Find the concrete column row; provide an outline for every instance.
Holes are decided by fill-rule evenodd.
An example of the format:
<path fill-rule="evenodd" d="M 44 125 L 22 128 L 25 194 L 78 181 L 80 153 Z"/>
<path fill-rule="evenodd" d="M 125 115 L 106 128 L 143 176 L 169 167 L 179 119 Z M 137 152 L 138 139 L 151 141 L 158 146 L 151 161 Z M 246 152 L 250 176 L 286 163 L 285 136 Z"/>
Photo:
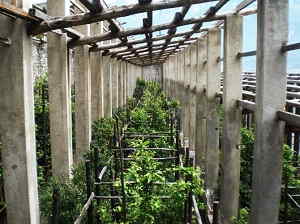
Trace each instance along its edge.
<path fill-rule="evenodd" d="M 205 172 L 205 180 L 208 199 L 213 201 L 215 192 L 220 188 L 220 224 L 232 224 L 232 217 L 238 217 L 239 207 L 240 169 L 240 133 L 242 114 L 241 109 L 237 105 L 237 101 L 242 99 L 242 90 L 241 81 L 242 67 L 241 58 L 236 57 L 238 53 L 242 51 L 243 41 L 243 18 L 238 15 L 228 15 L 225 21 L 223 46 L 224 50 L 223 75 L 223 100 L 224 116 L 221 145 L 219 147 L 219 125 L 218 111 L 219 98 L 215 96 L 220 92 L 221 64 L 218 60 L 221 56 L 221 33 L 219 29 L 210 29 L 208 33 L 182 52 L 169 58 L 163 66 L 163 87 L 168 96 L 177 98 L 182 106 L 182 130 L 185 136 L 189 137 L 190 143 L 190 148 L 196 152 L 196 165 L 202 168 Z M 269 0 L 258 3 L 257 74 L 256 115 L 256 135 L 254 155 L 252 207 L 250 217 L 250 223 L 260 224 L 267 223 L 273 224 L 278 223 L 278 218 L 280 201 L 282 162 L 282 154 L 284 123 L 279 121 L 275 113 L 285 107 L 286 91 L 286 55 L 280 51 L 282 45 L 288 41 L 288 1 L 275 1 Z M 219 172 L 222 178 L 218 182 Z"/>

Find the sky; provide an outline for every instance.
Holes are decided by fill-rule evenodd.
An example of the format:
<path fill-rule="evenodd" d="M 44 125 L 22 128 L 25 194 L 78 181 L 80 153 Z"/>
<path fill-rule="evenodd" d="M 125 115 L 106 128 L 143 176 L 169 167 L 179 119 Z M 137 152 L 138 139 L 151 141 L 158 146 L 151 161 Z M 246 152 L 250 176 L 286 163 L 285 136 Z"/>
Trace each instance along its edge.
<path fill-rule="evenodd" d="M 289 0 L 289 43 L 293 43 L 300 42 L 300 18 L 299 14 L 300 10 L 300 0 Z M 251 51 L 256 49 L 256 34 L 257 24 L 256 15 L 253 15 L 244 17 L 244 30 L 243 51 Z M 153 12 L 153 25 L 169 23 L 173 20 L 174 14 L 181 11 L 181 8 L 167 9 Z M 122 24 L 125 29 L 129 29 L 142 27 L 142 19 L 146 17 L 146 13 L 143 13 L 121 18 L 117 20 Z M 287 66 L 288 72 L 300 72 L 300 50 L 296 51 L 292 51 L 288 53 L 288 64 Z M 215 4 L 215 2 L 211 2 L 209 3 L 205 3 L 193 5 L 188 12 L 185 19 L 200 17 L 209 7 Z M 255 56 L 243 58 L 243 71 L 255 71 Z M 105 0 L 109 6 L 117 6 L 133 4 L 137 4 L 139 0 Z M 221 14 L 232 11 L 242 0 L 231 0 L 217 13 Z M 177 32 L 191 31 L 192 24 L 187 26 L 178 27 Z M 203 28 L 212 26 L 214 22 L 204 23 Z M 137 39 L 144 38 L 144 35 L 136 35 L 130 39 Z M 166 34 L 166 31 L 163 31 L 154 33 L 154 36 Z M 45 2 L 45 0 L 31 0 L 35 3 Z M 256 2 L 247 8 L 250 9 L 256 7 Z M 158 0 L 153 0 L 152 2 L 160 1 Z M 192 37 L 200 36 L 198 34 Z"/>

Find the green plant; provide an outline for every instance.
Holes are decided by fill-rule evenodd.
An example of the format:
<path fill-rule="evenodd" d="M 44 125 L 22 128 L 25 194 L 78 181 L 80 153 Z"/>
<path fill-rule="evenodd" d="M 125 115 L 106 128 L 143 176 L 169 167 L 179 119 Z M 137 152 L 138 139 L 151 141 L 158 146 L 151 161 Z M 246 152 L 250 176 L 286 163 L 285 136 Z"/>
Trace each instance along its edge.
<path fill-rule="evenodd" d="M 240 209 L 239 212 L 239 218 L 235 218 L 234 216 L 233 220 L 233 224 L 248 224 L 249 216 L 249 210 L 244 208 L 242 209 Z"/>

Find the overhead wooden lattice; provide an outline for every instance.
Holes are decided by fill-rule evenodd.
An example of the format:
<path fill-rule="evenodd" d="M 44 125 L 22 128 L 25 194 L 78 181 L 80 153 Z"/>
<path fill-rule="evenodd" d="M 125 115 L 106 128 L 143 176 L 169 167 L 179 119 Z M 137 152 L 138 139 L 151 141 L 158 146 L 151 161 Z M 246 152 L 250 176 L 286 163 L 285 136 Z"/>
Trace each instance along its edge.
<path fill-rule="evenodd" d="M 216 27 L 222 25 L 227 14 L 216 14 L 227 3 L 231 0 L 162 0 L 158 2 L 150 0 L 139 0 L 138 4 L 134 4 L 125 6 L 115 6 L 110 8 L 101 0 L 78 0 L 87 8 L 86 12 L 74 15 L 59 17 L 51 17 L 35 8 L 30 9 L 28 14 L 16 9 L 9 9 L 10 13 L 14 12 L 18 16 L 27 19 L 30 23 L 28 30 L 29 34 L 36 35 L 51 31 L 52 32 L 60 32 L 67 33 L 71 39 L 68 44 L 71 48 L 82 45 L 91 45 L 90 51 L 102 51 L 104 55 L 115 57 L 120 60 L 124 60 L 137 65 L 147 65 L 161 63 L 165 62 L 169 56 L 175 54 L 197 40 L 193 35 L 201 33 L 205 33 L 209 30 L 202 27 L 204 22 L 217 21 Z M 96 35 L 97 36 L 85 36 L 71 27 L 94 23 L 100 21 L 107 21 L 109 25 L 109 32 Z M 146 13 L 147 17 L 143 19 L 143 26 L 137 28 L 124 30 L 115 19 L 122 17 L 138 14 L 140 13 Z M 153 11 L 176 8 L 182 7 L 181 11 L 175 13 L 173 20 L 169 23 L 153 25 Z M 185 18 L 191 7 L 195 4 L 210 3 L 216 2 L 213 6 L 208 9 L 203 15 L 197 18 L 193 18 L 185 19 Z M 235 9 L 232 13 L 238 13 L 256 0 L 243 0 Z M 178 33 L 176 28 L 188 25 L 194 25 L 190 31 Z M 119 43 L 104 45 L 99 45 L 100 42 L 106 41 L 119 38 Z M 135 35 L 145 35 L 145 38 L 137 40 L 129 40 L 130 37 Z M 160 36 L 154 36 L 154 32 L 167 30 L 166 35 Z M 0 12 L 7 13 L 7 7 L 0 4 Z M 243 14 L 251 14 L 256 13 L 256 10 L 251 10 Z M 143 46 L 134 46 L 143 44 Z"/>

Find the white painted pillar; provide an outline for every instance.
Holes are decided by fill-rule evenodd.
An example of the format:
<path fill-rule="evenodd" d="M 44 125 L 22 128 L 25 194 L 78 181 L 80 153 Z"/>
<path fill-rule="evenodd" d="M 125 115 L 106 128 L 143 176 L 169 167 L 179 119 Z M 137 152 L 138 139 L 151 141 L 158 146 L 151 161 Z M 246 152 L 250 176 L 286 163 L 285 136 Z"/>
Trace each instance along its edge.
<path fill-rule="evenodd" d="M 240 138 L 241 118 L 242 116 L 240 108 L 237 107 L 237 100 L 242 99 L 241 72 L 242 73 L 241 59 L 237 57 L 238 52 L 241 52 L 242 48 L 243 32 L 243 18 L 237 15 L 227 16 L 225 21 L 224 40 L 224 73 L 223 94 L 224 114 L 224 118 L 222 142 L 222 178 L 220 204 L 220 214 L 221 222 L 225 224 L 232 224 L 232 217 L 237 217 L 239 208 L 239 197 L 240 175 Z"/>
<path fill-rule="evenodd" d="M 5 198 L 7 206 L 7 224 L 18 224 L 22 223 L 31 224 L 40 224 L 38 193 L 37 176 L 36 146 L 35 131 L 33 90 L 32 57 L 32 44 L 31 37 L 27 35 L 26 26 L 26 21 L 19 19 L 15 20 L 0 14 L 0 37 L 9 38 L 12 43 L 9 47 L 1 47 L 0 56 L 0 124 L 1 152 L 4 181 Z M 27 11 L 31 5 L 31 0 L 19 1 L 17 6 Z"/>
<path fill-rule="evenodd" d="M 284 128 L 282 122 L 279 122 L 276 116 L 276 111 L 284 109 L 286 97 L 286 77 L 287 55 L 281 52 L 281 46 L 288 41 L 288 8 L 289 1 L 275 0 L 266 0 L 264 1 L 258 1 L 258 15 L 257 62 L 256 77 L 257 77 L 256 100 L 256 111 L 255 115 L 256 123 L 256 138 L 254 154 L 253 186 L 251 214 L 250 219 L 250 224 L 277 224 L 279 211 L 281 187 L 282 165 L 282 151 L 284 136 Z"/>
<path fill-rule="evenodd" d="M 71 176 L 71 170 L 73 163 L 72 140 L 72 129 L 71 106 L 71 93 L 69 71 L 68 59 L 67 38 L 66 34 L 59 35 L 51 32 L 48 35 L 48 64 L 49 94 L 50 130 L 51 157 L 52 161 L 52 172 L 54 176 L 59 177 L 63 176 L 67 178 L 67 177 Z M 51 16 L 64 16 L 69 14 L 69 6 L 70 2 L 67 0 L 48 0 L 48 14 Z"/>

